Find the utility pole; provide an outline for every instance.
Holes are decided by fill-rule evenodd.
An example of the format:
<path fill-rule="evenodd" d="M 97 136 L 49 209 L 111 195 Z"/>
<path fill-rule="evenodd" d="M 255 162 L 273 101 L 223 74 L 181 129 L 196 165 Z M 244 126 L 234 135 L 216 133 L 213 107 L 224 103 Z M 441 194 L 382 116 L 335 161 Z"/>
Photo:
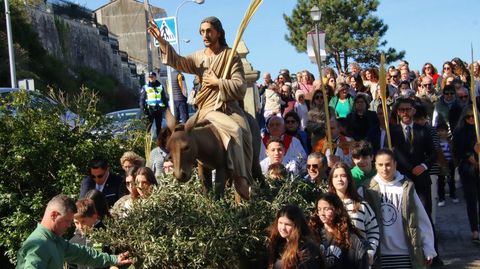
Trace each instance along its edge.
<path fill-rule="evenodd" d="M 15 63 L 15 57 L 13 47 L 13 39 L 12 35 L 11 22 L 9 6 L 9 0 L 4 0 L 5 4 L 6 25 L 7 31 L 8 48 L 9 56 L 10 75 L 11 83 L 11 87 L 13 88 L 17 88 L 16 72 Z"/>
<path fill-rule="evenodd" d="M 147 58 L 147 69 L 148 69 L 146 73 L 148 75 L 149 72 L 154 70 L 153 69 L 152 57 L 151 44 L 150 35 L 146 29 L 146 40 Z M 147 30 L 149 26 L 149 16 L 150 12 L 149 11 L 150 9 L 149 2 L 148 0 L 144 0 L 145 21 L 146 28 Z"/>

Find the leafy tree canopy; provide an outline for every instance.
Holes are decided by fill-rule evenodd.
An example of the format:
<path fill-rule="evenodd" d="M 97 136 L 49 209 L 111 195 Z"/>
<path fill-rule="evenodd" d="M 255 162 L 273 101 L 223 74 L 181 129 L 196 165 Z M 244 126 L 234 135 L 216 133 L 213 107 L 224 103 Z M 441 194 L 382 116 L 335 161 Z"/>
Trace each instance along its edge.
<path fill-rule="evenodd" d="M 395 48 L 386 48 L 387 41 L 382 39 L 389 27 L 378 17 L 373 14 L 377 9 L 379 2 L 378 0 L 298 0 L 297 6 L 294 9 L 291 16 L 284 14 L 284 19 L 290 32 L 285 38 L 295 47 L 298 52 L 306 52 L 306 33 L 315 29 L 315 25 L 310 16 L 310 10 L 315 5 L 319 7 L 322 13 L 321 20 L 318 27 L 326 33 L 327 64 L 334 64 L 338 72 L 346 72 L 349 63 L 355 61 L 364 66 L 378 64 L 381 52 L 385 54 L 387 63 L 401 59 L 405 56 L 405 51 L 401 51 L 397 52 Z"/>

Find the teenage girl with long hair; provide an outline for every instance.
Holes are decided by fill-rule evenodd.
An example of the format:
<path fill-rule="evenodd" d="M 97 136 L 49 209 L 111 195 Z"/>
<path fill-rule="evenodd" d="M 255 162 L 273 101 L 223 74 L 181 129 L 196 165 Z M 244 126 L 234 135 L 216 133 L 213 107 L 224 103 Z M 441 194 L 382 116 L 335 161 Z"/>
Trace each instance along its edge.
<path fill-rule="evenodd" d="M 332 193 L 325 193 L 320 198 L 316 204 L 316 208 L 310 220 L 309 224 L 315 238 L 323 251 L 326 267 L 328 269 L 344 268 L 355 269 L 364 269 L 368 268 L 368 259 L 365 245 L 361 238 L 360 232 L 356 229 L 351 221 L 346 209 L 338 196 Z"/>
<path fill-rule="evenodd" d="M 328 180 L 328 191 L 337 195 L 342 201 L 353 224 L 360 232 L 363 238 L 367 240 L 368 244 L 368 249 L 367 251 L 369 259 L 369 265 L 373 264 L 373 259 L 377 248 L 379 244 L 380 237 L 379 228 L 375 214 L 373 210 L 367 202 L 362 199 L 358 193 L 349 167 L 345 163 L 339 162 L 332 167 Z"/>
<path fill-rule="evenodd" d="M 270 227 L 270 232 L 268 249 L 269 255 L 269 269 L 287 269 L 294 268 L 311 269 L 324 268 L 320 250 L 312 238 L 304 215 L 299 207 L 295 205 L 286 205 L 278 211 L 275 220 Z"/>

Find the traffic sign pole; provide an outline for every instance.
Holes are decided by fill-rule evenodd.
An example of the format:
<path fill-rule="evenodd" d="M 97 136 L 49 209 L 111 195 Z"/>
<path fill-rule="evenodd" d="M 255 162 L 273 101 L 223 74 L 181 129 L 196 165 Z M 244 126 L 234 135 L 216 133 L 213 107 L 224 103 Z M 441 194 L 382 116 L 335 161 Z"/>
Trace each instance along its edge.
<path fill-rule="evenodd" d="M 163 38 L 172 45 L 178 44 L 178 36 L 176 18 L 174 17 L 167 17 L 163 18 L 159 18 L 154 20 L 158 27 L 160 31 L 162 38 Z M 173 96 L 172 79 L 178 79 L 172 77 L 172 68 L 169 66 L 167 66 L 167 92 L 169 96 L 169 100 L 168 104 L 171 112 L 175 117 L 175 113 Z M 159 47 L 159 43 L 156 39 L 153 46 Z M 177 52 L 179 55 L 178 46 L 177 46 Z"/>
<path fill-rule="evenodd" d="M 167 91 L 169 95 L 169 99 L 168 103 L 171 113 L 175 116 L 174 102 L 173 98 L 172 79 L 172 68 L 169 66 L 167 66 L 167 89 L 168 89 Z"/>

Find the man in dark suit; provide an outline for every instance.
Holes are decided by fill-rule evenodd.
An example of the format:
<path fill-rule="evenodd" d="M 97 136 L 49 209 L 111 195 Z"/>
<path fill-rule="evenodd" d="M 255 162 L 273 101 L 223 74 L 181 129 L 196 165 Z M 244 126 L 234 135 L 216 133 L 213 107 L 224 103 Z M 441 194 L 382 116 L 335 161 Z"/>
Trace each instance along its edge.
<path fill-rule="evenodd" d="M 86 194 L 89 190 L 96 189 L 104 194 L 109 208 L 113 206 L 116 201 L 124 195 L 124 183 L 122 178 L 110 172 L 108 163 L 105 159 L 96 157 L 89 164 L 90 176 L 85 177 L 82 182 L 80 193 L 80 198 L 84 198 Z"/>
<path fill-rule="evenodd" d="M 433 141 L 429 130 L 424 126 L 414 123 L 413 118 L 415 111 L 415 103 L 412 99 L 404 98 L 398 98 L 396 106 L 396 110 L 399 121 L 398 125 L 393 126 L 391 133 L 392 144 L 394 148 L 394 152 L 398 163 L 398 170 L 409 178 L 414 182 L 416 191 L 422 202 L 429 217 L 431 217 L 432 206 L 431 191 L 431 181 L 428 170 L 434 164 L 436 157 Z"/>

